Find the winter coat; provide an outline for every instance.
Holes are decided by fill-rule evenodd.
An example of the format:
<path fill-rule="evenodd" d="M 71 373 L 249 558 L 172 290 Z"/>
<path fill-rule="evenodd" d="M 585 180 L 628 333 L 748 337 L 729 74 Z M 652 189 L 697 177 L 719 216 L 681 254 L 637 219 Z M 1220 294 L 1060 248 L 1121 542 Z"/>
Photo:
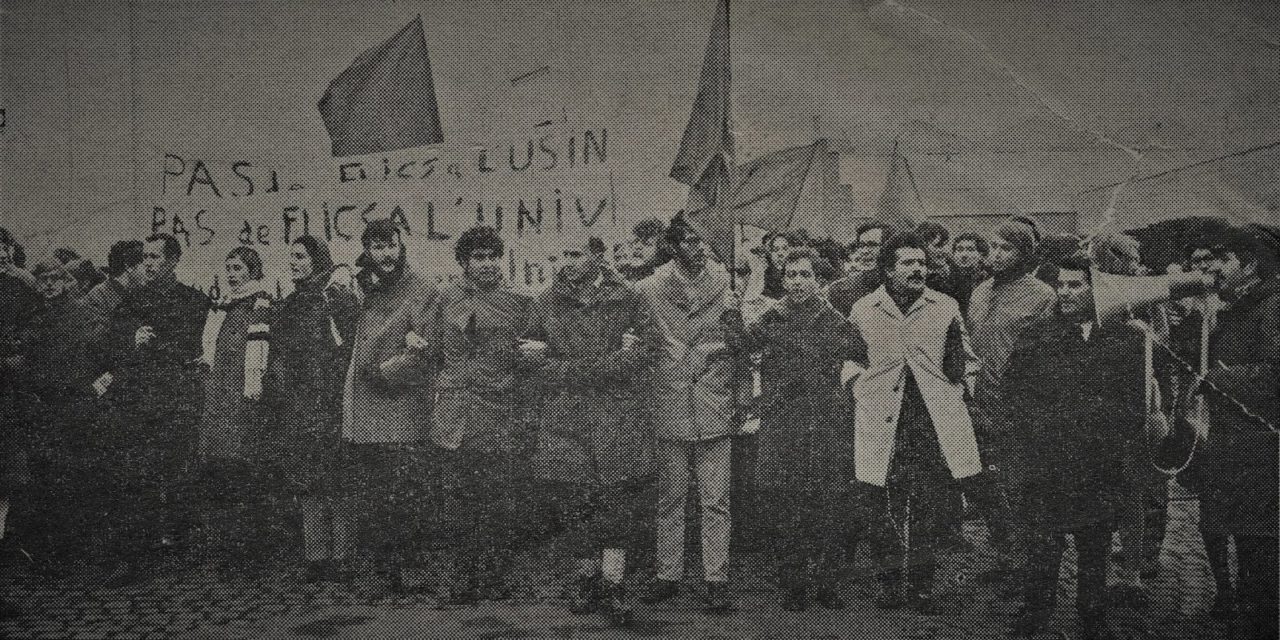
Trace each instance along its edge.
<path fill-rule="evenodd" d="M 267 362 L 261 360 L 262 348 L 269 338 L 272 301 L 269 294 L 261 291 L 217 305 L 210 312 L 206 322 L 219 325 L 206 327 L 215 342 L 205 379 L 205 397 L 198 442 L 200 458 L 261 461 L 267 441 L 267 411 L 260 397 L 252 400 L 247 395 L 247 387 L 254 386 L 261 390 L 262 373 Z"/>
<path fill-rule="evenodd" d="M 861 299 L 874 291 L 882 285 L 882 273 L 876 268 L 868 271 L 852 273 L 841 279 L 834 282 L 828 287 L 827 296 L 833 307 L 843 317 L 848 317 L 853 305 Z"/>
<path fill-rule="evenodd" d="M 1056 295 L 1052 288 L 1028 272 L 1011 279 L 990 278 L 977 285 L 973 291 L 968 309 L 968 324 L 972 337 L 973 349 L 981 363 L 977 387 L 979 395 L 998 397 L 1008 356 L 1022 332 L 1033 322 L 1050 314 L 1056 301 Z"/>
<path fill-rule="evenodd" d="M 196 363 L 202 352 L 202 332 L 211 300 L 203 292 L 176 281 L 171 280 L 130 291 L 113 313 L 110 341 L 109 369 L 115 379 L 104 398 L 114 407 L 116 415 L 114 433 L 130 446 L 154 446 L 165 443 L 186 445 L 190 440 L 201 410 L 203 391 Z M 135 346 L 135 333 L 142 326 L 152 326 L 156 337 L 141 346 Z"/>
<path fill-rule="evenodd" d="M 22 453 L 32 444 L 33 430 L 27 417 L 32 407 L 29 380 L 26 374 L 27 362 L 38 338 L 37 321 L 39 309 L 43 306 L 43 300 L 35 289 L 34 278 L 25 271 L 14 267 L 9 271 L 0 271 L 0 495 L 19 483 L 26 482 L 25 464 L 20 463 Z"/>
<path fill-rule="evenodd" d="M 1210 370 L 1199 390 L 1208 397 L 1210 424 L 1208 438 L 1198 455 L 1202 457 L 1204 486 L 1199 496 L 1207 512 L 1233 534 L 1277 537 L 1280 478 L 1277 461 L 1280 442 L 1275 428 L 1280 425 L 1280 313 L 1280 280 L 1274 278 L 1258 284 L 1218 313 L 1216 327 L 1210 337 Z M 1250 416 L 1227 396 L 1248 407 Z"/>
<path fill-rule="evenodd" d="M 350 359 L 350 345 L 331 318 L 323 289 L 329 274 L 323 272 L 296 284 L 295 291 L 276 305 L 272 325 L 271 357 L 269 382 L 265 392 L 278 422 L 273 443 L 273 459 L 295 485 L 305 490 L 333 470 L 342 433 L 342 392 L 345 373 Z"/>
<path fill-rule="evenodd" d="M 86 398 L 92 394 L 91 385 L 99 374 L 94 357 L 94 343 L 96 336 L 92 333 L 96 321 L 94 312 L 84 301 L 68 292 L 52 300 L 46 300 L 37 318 L 38 335 L 27 362 L 27 369 L 32 383 L 46 404 L 56 404 L 78 398 Z"/>
<path fill-rule="evenodd" d="M 346 372 L 343 389 L 343 438 L 354 443 L 411 443 L 423 440 L 430 429 L 432 410 L 431 369 L 426 357 L 406 350 L 406 336 L 411 330 L 425 339 L 429 334 L 428 316 L 437 296 L 437 288 L 406 266 L 396 280 L 368 290 L 358 305 L 352 300 L 336 300 L 331 309 L 341 326 L 351 326 L 351 360 Z"/>
<path fill-rule="evenodd" d="M 530 305 L 529 297 L 516 293 L 505 283 L 486 291 L 467 278 L 444 284 L 430 314 L 429 337 L 439 370 L 436 387 L 437 394 L 431 438 L 433 443 L 445 449 L 509 455 L 528 451 L 532 445 L 526 417 L 526 386 L 516 358 L 516 342 L 525 333 Z"/>
<path fill-rule="evenodd" d="M 661 347 L 655 362 L 652 409 L 657 438 L 661 440 L 695 442 L 722 437 L 735 432 L 735 401 L 744 400 L 734 396 L 734 357 L 726 343 L 725 300 L 730 293 L 728 273 L 717 264 L 708 264 L 694 280 L 688 279 L 681 268 L 673 264 L 636 285 L 645 309 L 661 339 Z M 740 388 L 750 391 L 744 378 Z M 750 374 L 743 369 L 742 375 L 745 379 Z"/>
<path fill-rule="evenodd" d="M 785 301 L 776 308 L 766 312 L 747 331 L 748 350 L 761 352 L 760 371 L 762 393 L 756 406 L 762 424 L 757 436 L 759 442 L 757 480 L 763 487 L 775 489 L 807 490 L 841 481 L 847 484 L 854 476 L 854 428 L 847 391 L 840 384 L 840 375 L 844 361 L 865 359 L 865 347 L 858 343 L 850 325 L 825 299 L 819 297 L 797 307 Z"/>
<path fill-rule="evenodd" d="M 854 387 L 856 472 L 857 480 L 881 487 L 885 486 L 903 402 L 905 372 L 909 367 L 920 390 L 952 476 L 957 479 L 975 475 L 982 470 L 972 424 L 965 400 L 964 374 L 976 368 L 976 361 L 970 349 L 958 305 L 952 298 L 927 288 L 904 315 L 883 286 L 854 304 L 850 318 L 858 337 L 867 347 L 867 370 L 859 375 Z M 962 367 L 963 371 L 953 372 L 954 367 Z"/>
<path fill-rule="evenodd" d="M 1125 477 L 1125 455 L 1142 440 L 1145 421 L 1144 403 L 1143 334 L 1125 325 L 1101 328 L 1092 324 L 1088 341 L 1084 339 L 1081 324 L 1057 315 L 1032 322 L 1016 343 L 1006 367 L 1004 400 L 1010 415 L 1016 415 L 1023 428 L 1013 434 L 1022 460 L 1030 461 L 1018 475 L 1032 515 L 1030 520 L 1050 532 L 1069 531 L 1116 521 L 1129 486 L 1141 479 Z"/>
<path fill-rule="evenodd" d="M 547 342 L 547 364 L 536 372 L 537 388 L 542 399 L 538 427 L 538 444 L 532 463 L 539 479 L 601 486 L 611 485 L 652 473 L 653 433 L 646 405 L 652 365 L 659 343 L 644 314 L 641 299 L 628 284 L 608 273 L 598 284 L 588 284 L 577 290 L 560 279 L 536 298 L 526 337 Z M 622 335 L 631 330 L 642 339 L 638 345 L 622 350 Z"/>

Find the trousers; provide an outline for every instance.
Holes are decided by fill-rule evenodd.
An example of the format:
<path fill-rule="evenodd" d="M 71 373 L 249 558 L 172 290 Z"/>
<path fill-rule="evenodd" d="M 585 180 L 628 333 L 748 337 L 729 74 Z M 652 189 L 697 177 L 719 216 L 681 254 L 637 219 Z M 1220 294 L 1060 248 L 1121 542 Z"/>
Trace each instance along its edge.
<path fill-rule="evenodd" d="M 704 581 L 725 583 L 728 579 L 728 560 L 732 524 L 730 510 L 730 492 L 732 465 L 732 438 L 724 436 L 706 441 L 658 441 L 656 449 L 659 477 L 659 490 L 656 526 L 656 550 L 659 580 L 678 581 L 684 577 L 684 553 L 685 519 L 691 467 L 696 477 L 701 504 L 701 544 Z"/>

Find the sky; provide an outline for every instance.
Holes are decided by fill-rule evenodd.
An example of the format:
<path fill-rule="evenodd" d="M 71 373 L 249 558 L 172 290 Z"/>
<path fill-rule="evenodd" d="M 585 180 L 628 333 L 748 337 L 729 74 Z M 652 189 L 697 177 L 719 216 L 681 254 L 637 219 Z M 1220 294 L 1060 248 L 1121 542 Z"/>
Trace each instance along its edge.
<path fill-rule="evenodd" d="M 527 256 L 544 255 L 562 234 L 581 234 L 584 220 L 593 220 L 591 232 L 619 239 L 638 218 L 668 215 L 685 205 L 686 188 L 667 177 L 688 117 L 715 6 L 714 0 L 362 1 L 336 2 L 1 0 L 0 10 L 0 101 L 6 112 L 0 151 L 0 221 L 39 250 L 68 245 L 99 260 L 113 239 L 149 234 L 160 206 L 166 231 L 177 213 L 190 233 L 188 276 L 194 278 L 248 235 L 276 263 L 284 254 L 284 209 L 306 210 L 310 232 L 341 206 L 380 215 L 398 206 L 414 228 L 415 249 L 446 267 L 449 241 L 432 237 L 425 227 L 450 237 L 475 221 L 477 205 L 491 223 L 498 205 L 512 227 L 522 200 L 532 217 L 541 198 L 545 232 L 511 237 Z M 1083 232 L 1109 217 L 1126 226 L 1193 213 L 1263 221 L 1280 219 L 1280 155 L 1274 147 L 1151 179 L 1161 173 L 1280 141 L 1280 10 L 1272 1 L 1128 0 L 1062 3 L 1048 0 L 733 0 L 731 12 L 735 137 L 740 161 L 823 137 L 839 141 L 841 181 L 849 187 L 838 214 L 851 220 L 873 214 L 894 149 L 908 158 L 929 213 L 940 216 L 1002 215 L 1011 211 L 1063 213 Z M 438 146 L 348 159 L 333 158 L 316 105 L 328 84 L 362 52 L 388 38 L 416 15 L 422 16 L 446 140 Z M 558 150 L 556 168 L 504 171 L 512 146 L 523 154 L 530 139 Z M 393 169 L 430 157 L 459 171 L 410 180 L 381 180 L 383 157 Z M 342 181 L 342 164 L 357 161 L 374 179 Z M 584 131 L 604 150 L 581 164 Z M 359 244 L 334 235 L 340 259 L 351 259 Z M 202 181 L 186 187 L 199 162 L 220 193 Z M 556 199 L 568 223 L 551 231 Z M 359 228 L 348 208 L 343 234 Z M 268 194 L 273 169 L 280 191 Z M 480 154 L 495 172 L 479 170 Z"/>

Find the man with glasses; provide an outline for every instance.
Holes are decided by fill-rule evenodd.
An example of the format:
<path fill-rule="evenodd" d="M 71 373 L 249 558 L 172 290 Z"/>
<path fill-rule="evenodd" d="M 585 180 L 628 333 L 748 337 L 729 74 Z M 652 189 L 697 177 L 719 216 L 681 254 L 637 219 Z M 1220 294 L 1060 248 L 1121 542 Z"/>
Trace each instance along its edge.
<path fill-rule="evenodd" d="M 860 226 L 856 233 L 856 240 L 851 246 L 852 257 L 850 261 L 851 269 L 847 276 L 832 283 L 828 289 L 828 298 L 834 308 L 847 318 L 854 303 L 879 287 L 882 283 L 881 271 L 876 267 L 881 246 L 892 232 L 892 228 L 883 222 L 870 222 Z"/>

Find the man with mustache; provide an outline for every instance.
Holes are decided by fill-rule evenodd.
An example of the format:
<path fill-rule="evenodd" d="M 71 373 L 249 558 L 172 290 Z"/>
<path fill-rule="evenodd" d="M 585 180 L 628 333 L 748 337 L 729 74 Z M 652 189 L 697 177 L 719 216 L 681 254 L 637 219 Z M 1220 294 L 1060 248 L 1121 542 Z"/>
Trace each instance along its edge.
<path fill-rule="evenodd" d="M 406 475 L 395 473 L 420 463 L 412 446 L 426 439 L 432 407 L 431 374 L 420 338 L 425 335 L 429 310 L 437 295 L 436 288 L 407 264 L 401 231 L 391 219 L 370 220 L 361 236 L 364 251 L 355 263 L 361 269 L 354 279 L 346 269 L 336 271 L 325 291 L 338 327 L 353 327 L 347 337 L 353 350 L 344 385 L 342 432 L 347 467 L 352 475 L 346 481 L 346 508 L 337 510 L 334 517 L 355 520 L 355 524 L 334 523 L 335 530 L 345 530 L 362 524 L 362 534 L 377 537 L 374 569 L 387 580 L 392 591 L 404 591 L 400 568 L 413 560 L 415 534 L 410 525 L 419 519 L 412 509 L 390 510 L 387 497 L 411 489 L 395 484 Z"/>
<path fill-rule="evenodd" d="M 1220 311 L 1209 341 L 1209 358 L 1212 363 L 1197 391 L 1206 397 L 1211 420 L 1207 439 L 1200 451 L 1203 481 L 1200 495 L 1202 513 L 1235 542 L 1239 573 L 1235 597 L 1239 618 L 1238 638 L 1277 638 L 1277 530 L 1280 523 L 1280 473 L 1278 469 L 1276 424 L 1280 424 L 1280 396 L 1276 385 L 1280 367 L 1280 240 L 1274 231 L 1259 224 L 1230 229 L 1212 249 L 1213 258 L 1206 269 L 1214 278 L 1214 287 L 1226 306 Z M 1229 597 L 1222 608 L 1229 612 L 1231 603 Z"/>
<path fill-rule="evenodd" d="M 887 544 L 878 606 L 892 609 L 906 604 L 924 615 L 938 612 L 931 593 L 937 565 L 934 548 L 946 533 L 958 480 L 977 476 L 982 469 L 972 423 L 965 402 L 969 373 L 976 369 L 957 301 L 927 287 L 927 245 L 912 232 L 893 235 L 883 247 L 878 262 L 886 283 L 854 304 L 850 316 L 860 353 L 853 359 L 864 368 L 854 383 L 855 415 L 855 477 L 879 497 L 871 503 L 886 505 L 881 536 Z"/>

